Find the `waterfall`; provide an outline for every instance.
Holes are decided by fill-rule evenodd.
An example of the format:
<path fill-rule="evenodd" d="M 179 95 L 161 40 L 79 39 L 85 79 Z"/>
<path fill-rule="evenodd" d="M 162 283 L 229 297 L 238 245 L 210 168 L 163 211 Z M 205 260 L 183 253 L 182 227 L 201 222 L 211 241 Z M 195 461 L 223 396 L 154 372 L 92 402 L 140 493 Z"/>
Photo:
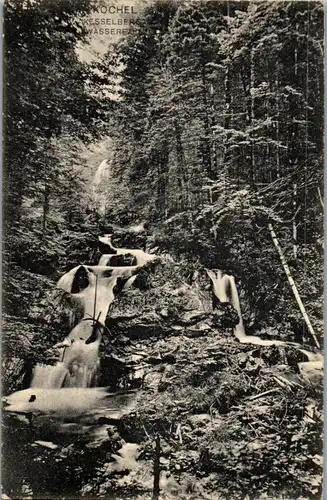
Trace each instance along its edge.
<path fill-rule="evenodd" d="M 107 188 L 108 182 L 110 178 L 111 168 L 111 162 L 108 160 L 103 160 L 100 164 L 95 174 L 93 181 L 93 197 L 95 206 L 99 215 L 104 216 L 106 211 L 107 199 Z"/>
<path fill-rule="evenodd" d="M 220 269 L 215 272 L 211 270 L 207 270 L 207 273 L 211 279 L 215 296 L 219 299 L 220 302 L 229 302 L 229 298 L 228 293 L 230 286 L 230 277 L 227 275 L 223 275 L 223 273 Z"/>
<path fill-rule="evenodd" d="M 112 256 L 112 254 L 103 254 L 100 259 L 99 262 L 99 266 L 105 266 L 109 263 L 108 262 Z"/>
<path fill-rule="evenodd" d="M 112 253 L 105 256 L 108 258 L 108 259 L 114 255 L 126 255 L 128 254 L 134 256 L 136 259 L 136 265 L 141 266 L 145 265 L 149 262 L 153 261 L 157 258 L 156 256 L 143 251 L 144 250 L 135 249 L 115 248 L 112 243 L 112 234 L 108 234 L 103 236 L 99 236 L 99 241 L 110 249 Z"/>
<path fill-rule="evenodd" d="M 62 276 L 57 283 L 57 287 L 65 291 L 78 300 L 83 305 L 83 315 L 80 321 L 71 331 L 64 341 L 54 346 L 64 348 L 61 361 L 54 366 L 38 364 L 35 368 L 31 387 L 52 389 L 65 388 L 86 388 L 96 386 L 99 364 L 99 347 L 105 327 L 105 321 L 111 304 L 119 292 L 130 287 L 136 278 L 136 273 L 146 264 L 157 258 L 141 250 L 119 249 L 113 248 L 113 254 L 102 255 L 97 266 L 79 265 Z M 136 257 L 138 265 L 130 266 L 110 266 L 106 265 L 111 256 L 116 254 L 123 255 L 129 254 Z M 103 238 L 99 237 L 100 244 L 103 240 L 111 246 L 111 240 L 107 235 Z"/>
<path fill-rule="evenodd" d="M 111 305 L 119 293 L 131 287 L 140 269 L 156 261 L 157 257 L 138 249 L 114 248 L 111 242 L 111 235 L 98 236 L 99 243 L 98 248 L 102 255 L 96 266 L 82 264 L 73 268 L 62 276 L 57 283 L 57 287 L 70 295 L 72 307 L 70 314 L 71 329 L 66 338 L 54 345 L 53 349 L 62 349 L 60 360 L 54 365 L 36 364 L 30 388 L 13 393 L 7 399 L 11 401 L 7 411 L 20 412 L 46 411 L 64 413 L 70 412 L 75 413 L 91 407 L 100 399 L 109 395 L 97 388 L 97 379 L 100 365 L 99 356 L 100 343 L 106 330 L 105 322 Z M 107 191 L 107 182 L 111 174 L 111 160 L 104 160 L 98 168 L 93 181 L 93 199 L 98 215 L 104 216 L 106 211 Z M 131 227 L 126 231 L 136 235 L 145 230 L 143 223 Z M 78 309 L 78 316 L 74 308 L 74 303 Z"/>
<path fill-rule="evenodd" d="M 33 379 L 31 385 L 32 388 L 60 388 L 63 386 L 65 379 L 68 374 L 67 367 L 61 362 L 54 365 L 56 366 L 38 364 L 35 368 Z"/>
<path fill-rule="evenodd" d="M 235 328 L 234 333 L 236 337 L 241 342 L 246 337 L 241 309 L 240 304 L 239 298 L 235 282 L 235 278 L 232 276 L 228 276 L 231 289 L 231 302 L 233 306 L 237 312 L 239 317 L 239 323 L 237 324 Z"/>
<path fill-rule="evenodd" d="M 49 388 L 72 387 L 85 388 L 95 386 L 99 365 L 99 348 L 103 329 L 109 307 L 115 297 L 113 290 L 117 282 L 117 276 L 105 277 L 105 269 L 100 272 L 92 272 L 96 266 L 89 270 L 86 266 L 78 266 L 63 276 L 59 281 L 57 286 L 76 297 L 82 302 L 84 309 L 84 314 L 81 320 L 68 335 L 61 362 L 54 366 L 36 365 L 31 387 L 45 387 Z M 75 277 L 82 267 L 86 280 L 86 288 L 72 293 Z M 78 282 L 75 287 L 82 286 Z"/>
<path fill-rule="evenodd" d="M 211 280 L 214 294 L 220 302 L 230 302 L 238 314 L 239 322 L 234 329 L 234 334 L 240 343 L 244 343 L 263 346 L 284 346 L 294 348 L 306 356 L 308 361 L 298 364 L 301 373 L 311 370 L 315 370 L 319 371 L 323 366 L 323 355 L 320 353 L 313 353 L 307 350 L 303 349 L 301 345 L 295 343 L 277 340 L 266 340 L 259 337 L 246 335 L 244 325 L 239 298 L 234 276 L 224 275 L 221 270 L 205 270 Z"/>
<path fill-rule="evenodd" d="M 211 280 L 213 288 L 213 292 L 220 302 L 223 303 L 229 302 L 234 307 L 238 314 L 239 319 L 239 323 L 235 326 L 234 332 L 235 336 L 241 341 L 246 337 L 239 299 L 234 277 L 226 274 L 224 275 L 222 270 L 206 270 L 208 275 Z"/>

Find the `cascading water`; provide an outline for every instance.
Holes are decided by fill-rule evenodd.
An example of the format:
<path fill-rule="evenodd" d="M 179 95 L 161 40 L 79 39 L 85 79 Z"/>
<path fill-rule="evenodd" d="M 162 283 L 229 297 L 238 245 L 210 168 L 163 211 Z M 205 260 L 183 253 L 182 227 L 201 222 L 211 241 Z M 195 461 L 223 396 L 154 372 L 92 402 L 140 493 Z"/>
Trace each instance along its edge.
<path fill-rule="evenodd" d="M 98 412 L 101 406 L 106 413 L 114 411 L 116 415 L 121 414 L 124 408 L 130 408 L 131 401 L 129 391 L 109 395 L 104 388 L 96 388 L 99 368 L 99 349 L 102 336 L 106 329 L 105 322 L 111 304 L 120 292 L 130 287 L 140 269 L 152 263 L 157 258 L 141 250 L 117 249 L 112 246 L 108 237 L 98 238 L 101 246 L 105 238 L 105 246 L 111 253 L 100 259 L 101 264 L 107 264 L 111 257 L 118 254 L 124 256 L 128 254 L 133 256 L 137 265 L 125 266 L 118 266 L 100 265 L 96 266 L 80 265 L 63 275 L 58 282 L 56 286 L 70 294 L 83 309 L 83 314 L 79 321 L 72 329 L 67 337 L 54 347 L 63 349 L 61 360 L 53 366 L 38 364 L 35 368 L 30 389 L 16 392 L 4 399 L 7 404 L 6 410 L 15 413 L 50 413 L 62 417 L 68 409 L 70 415 L 78 415 L 91 409 Z M 114 398 L 116 406 L 115 411 L 104 403 L 109 397 Z"/>
<path fill-rule="evenodd" d="M 54 366 L 38 364 L 35 368 L 30 390 L 39 391 L 43 390 L 43 400 L 47 401 L 56 395 L 58 403 L 66 396 L 81 398 L 80 390 L 89 391 L 96 387 L 99 367 L 99 349 L 102 336 L 106 330 L 105 323 L 110 306 L 119 292 L 130 287 L 134 281 L 139 270 L 146 266 L 151 265 L 157 257 L 141 250 L 133 249 L 115 248 L 112 244 L 110 235 L 99 237 L 99 243 L 105 251 L 97 266 L 81 265 L 74 268 L 59 279 L 57 286 L 70 294 L 83 309 L 82 317 L 63 341 L 54 347 L 63 347 L 62 359 Z M 313 369 L 322 365 L 322 356 L 305 350 L 302 346 L 293 343 L 276 340 L 264 340 L 259 337 L 246 335 L 243 320 L 239 298 L 234 277 L 223 273 L 221 270 L 206 270 L 212 282 L 214 295 L 220 303 L 229 302 L 237 312 L 239 321 L 234 330 L 235 337 L 242 343 L 265 346 L 278 345 L 292 347 L 305 354 L 309 361 L 298 366 L 303 371 L 308 370 L 308 362 L 312 364 Z M 119 255 L 126 257 L 128 255 L 133 257 L 135 265 L 118 266 L 108 265 Z M 24 391 L 19 391 L 25 399 L 27 395 L 32 398 L 24 403 L 29 410 L 37 395 Z M 9 411 L 14 411 L 17 406 L 12 405 Z M 15 392 L 13 400 L 20 400 Z M 58 390 L 65 391 L 59 395 Z M 64 390 L 72 389 L 69 393 Z M 78 400 L 75 405 L 79 406 Z"/>
<path fill-rule="evenodd" d="M 240 304 L 239 298 L 235 282 L 235 278 L 233 276 L 229 276 L 229 280 L 231 291 L 231 301 L 238 314 L 239 318 L 239 322 L 236 326 L 234 331 L 236 338 L 238 338 L 240 342 L 246 337 L 241 309 Z"/>
<path fill-rule="evenodd" d="M 110 177 L 111 162 L 108 160 L 103 160 L 100 164 L 94 176 L 92 188 L 93 188 L 93 198 L 94 202 L 97 212 L 100 216 L 105 216 L 107 201 L 107 197 L 106 186 L 108 185 L 108 181 Z"/>
<path fill-rule="evenodd" d="M 67 375 L 67 369 L 63 363 L 57 363 L 55 366 L 38 364 L 35 368 L 33 377 L 31 385 L 32 388 L 60 388 L 63 386 L 65 379 Z"/>
<path fill-rule="evenodd" d="M 211 280 L 213 288 L 213 292 L 218 299 L 222 303 L 230 302 L 238 313 L 239 321 L 234 330 L 235 336 L 241 341 L 245 336 L 245 332 L 238 294 L 235 283 L 234 276 L 224 275 L 222 271 L 218 270 L 215 272 L 211 270 L 207 270 L 207 273 Z"/>
<path fill-rule="evenodd" d="M 60 278 L 56 286 L 71 294 L 83 305 L 84 314 L 80 321 L 71 331 L 66 339 L 55 347 L 64 347 L 62 360 L 54 366 L 38 364 L 35 368 L 31 388 L 39 388 L 56 389 L 65 387 L 72 388 L 86 388 L 95 386 L 99 367 L 99 348 L 103 332 L 105 328 L 105 322 L 110 305 L 119 291 L 129 288 L 136 278 L 136 274 L 141 267 L 157 258 L 141 250 L 117 249 L 111 246 L 111 236 L 99 237 L 99 241 L 106 244 L 112 250 L 112 254 L 102 255 L 98 266 L 89 266 L 81 265 L 74 268 Z M 129 254 L 135 256 L 137 264 L 133 266 L 116 267 L 106 265 L 110 258 L 118 253 L 122 255 Z"/>
<path fill-rule="evenodd" d="M 103 257 L 108 259 L 115 255 L 130 255 L 136 258 L 136 262 L 138 266 L 142 266 L 156 259 L 156 256 L 147 253 L 142 250 L 137 249 L 133 249 L 115 248 L 112 243 L 112 236 L 113 235 L 109 234 L 102 237 L 99 237 L 99 241 L 109 249 L 110 254 L 103 256 Z M 100 261 L 101 263 L 101 258 Z"/>
<path fill-rule="evenodd" d="M 241 344 L 242 343 L 264 346 L 284 346 L 294 348 L 306 356 L 308 361 L 298 364 L 300 372 L 304 374 L 314 371 L 321 372 L 323 368 L 323 363 L 324 359 L 322 353 L 313 353 L 305 349 L 299 344 L 277 340 L 266 340 L 259 337 L 246 335 L 243 320 L 238 292 L 236 286 L 234 277 L 223 273 L 221 270 L 207 270 L 207 273 L 211 280 L 214 294 L 220 303 L 229 302 L 234 308 L 238 312 L 239 322 L 234 329 L 234 334 Z"/>

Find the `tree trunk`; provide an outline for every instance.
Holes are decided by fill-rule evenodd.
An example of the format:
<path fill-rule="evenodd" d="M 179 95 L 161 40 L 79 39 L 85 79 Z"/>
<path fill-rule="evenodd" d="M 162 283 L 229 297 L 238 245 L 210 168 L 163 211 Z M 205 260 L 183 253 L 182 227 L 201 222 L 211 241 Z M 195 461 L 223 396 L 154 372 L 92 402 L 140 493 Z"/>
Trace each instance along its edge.
<path fill-rule="evenodd" d="M 241 70 L 240 74 L 246 101 L 246 124 L 247 132 L 250 144 L 246 147 L 249 169 L 250 175 L 249 173 L 248 181 L 254 189 L 255 185 L 255 163 L 254 140 L 254 132 L 250 130 L 253 126 L 254 112 L 254 101 L 252 93 L 252 89 L 254 88 L 254 58 L 252 44 L 250 50 L 250 67 L 247 66 Z"/>
<path fill-rule="evenodd" d="M 231 117 L 232 107 L 231 84 L 231 75 L 230 71 L 231 63 L 229 56 L 225 62 L 224 88 L 225 104 L 224 126 L 225 132 L 224 154 L 223 157 L 224 165 L 227 166 L 226 170 L 228 175 L 230 174 L 229 169 L 228 162 L 230 158 L 230 153 L 228 143 L 229 137 L 229 133 L 228 131 L 231 127 L 232 118 Z M 228 20 L 229 20 L 230 16 L 230 2 L 228 1 L 226 2 L 227 12 L 227 16 Z M 230 33 L 229 21 L 228 22 L 227 27 L 227 33 Z"/>
<path fill-rule="evenodd" d="M 249 91 L 250 105 L 251 112 L 250 113 L 250 117 L 249 124 L 251 128 L 255 124 L 253 123 L 254 119 L 254 111 L 255 109 L 254 104 L 254 100 L 252 91 L 254 87 L 254 76 L 255 78 L 254 69 L 254 53 L 253 48 L 251 45 L 250 64 L 250 87 Z M 251 142 L 251 177 L 250 181 L 253 187 L 255 187 L 256 178 L 255 165 L 255 153 L 254 136 L 254 132 L 250 132 Z"/>
<path fill-rule="evenodd" d="M 280 120 L 279 111 L 279 63 L 277 59 L 276 64 L 276 83 L 275 81 L 276 89 L 276 140 L 277 144 L 276 159 L 276 178 L 279 179 L 280 177 L 280 158 L 279 137 L 279 118 Z"/>
<path fill-rule="evenodd" d="M 218 156 L 216 140 L 216 132 L 214 128 L 216 126 L 217 122 L 217 114 L 215 106 L 215 96 L 213 84 L 211 82 L 210 87 L 210 91 L 211 109 L 210 124 L 210 128 L 212 136 L 212 167 L 215 173 L 217 174 L 218 162 Z"/>
<path fill-rule="evenodd" d="M 50 198 L 50 193 L 49 188 L 47 183 L 45 183 L 44 190 L 43 208 L 42 227 L 43 232 L 45 232 L 47 227 L 47 220 L 49 212 L 50 204 L 49 206 Z"/>
<path fill-rule="evenodd" d="M 297 200 L 297 185 L 295 182 L 293 185 L 293 214 L 294 212 L 293 221 L 293 253 L 294 259 L 297 259 L 297 225 L 296 220 Z"/>
<path fill-rule="evenodd" d="M 224 163 L 227 164 L 230 156 L 228 142 L 229 138 L 229 134 L 228 130 L 230 129 L 231 125 L 231 110 L 232 100 L 231 93 L 230 70 L 230 61 L 226 61 L 225 74 L 224 82 L 225 104 L 224 128 L 225 129 L 226 137 L 224 147 Z M 228 173 L 228 167 L 227 170 Z"/>
<path fill-rule="evenodd" d="M 158 154 L 157 159 L 158 170 L 157 193 L 157 209 L 160 215 L 164 215 L 166 211 L 167 203 L 166 196 L 167 198 L 167 188 L 168 166 L 168 145 L 166 141 L 165 141 L 161 149 Z"/>
<path fill-rule="evenodd" d="M 4 225 L 9 226 L 17 222 L 19 222 L 22 214 L 22 208 L 24 192 L 24 181 L 23 172 L 19 171 L 12 172 L 8 165 L 12 158 L 4 158 L 3 179 L 3 196 L 4 200 L 3 204 L 4 210 Z"/>
<path fill-rule="evenodd" d="M 211 156 L 210 139 L 211 136 L 210 129 L 208 113 L 207 87 L 205 68 L 203 65 L 201 71 L 202 85 L 202 89 L 203 111 L 203 115 L 204 135 L 200 138 L 201 144 L 201 149 L 203 165 L 209 179 L 213 179 L 212 164 Z"/>
<path fill-rule="evenodd" d="M 278 240 L 275 232 L 271 223 L 269 223 L 268 226 L 273 242 L 276 248 L 278 253 L 285 272 L 298 305 L 302 314 L 309 331 L 317 347 L 320 348 L 320 345 L 315 334 L 313 327 L 306 311 L 303 303 L 291 274 L 290 270 L 285 258 L 281 247 Z"/>
<path fill-rule="evenodd" d="M 184 162 L 184 153 L 181 136 L 181 132 L 179 124 L 176 118 L 174 124 L 176 143 L 176 151 L 178 171 L 177 176 L 177 180 L 179 193 L 177 195 L 178 204 L 182 210 L 185 208 L 185 195 L 187 187 L 187 181 Z"/>
<path fill-rule="evenodd" d="M 153 484 L 153 491 L 152 500 L 159 500 L 160 488 L 160 437 L 161 436 L 157 435 L 155 441 L 155 453 L 154 460 L 153 473 L 154 477 Z"/>

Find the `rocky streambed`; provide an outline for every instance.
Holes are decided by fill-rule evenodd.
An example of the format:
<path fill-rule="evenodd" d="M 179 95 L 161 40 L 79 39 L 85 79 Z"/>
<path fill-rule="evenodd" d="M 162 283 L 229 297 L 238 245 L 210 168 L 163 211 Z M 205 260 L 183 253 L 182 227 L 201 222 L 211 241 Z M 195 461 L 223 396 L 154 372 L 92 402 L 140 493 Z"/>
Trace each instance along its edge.
<path fill-rule="evenodd" d="M 57 428 L 58 423 L 35 418 L 20 421 L 9 415 L 4 418 L 4 433 L 6 437 L 4 481 L 5 491 L 11 498 L 40 497 L 46 495 L 60 497 L 62 491 L 68 492 L 64 498 L 97 497 L 120 499 L 132 498 L 147 499 L 152 495 L 155 440 L 160 436 L 160 499 L 234 499 L 255 498 L 258 487 L 263 498 L 318 498 L 320 491 L 322 412 L 320 384 L 309 383 L 299 376 L 297 364 L 301 359 L 301 353 L 281 346 L 257 346 L 240 344 L 233 336 L 233 328 L 238 322 L 237 312 L 229 304 L 213 310 L 210 281 L 203 269 L 176 262 L 166 254 L 157 265 L 138 274 L 131 288 L 122 293 L 111 305 L 100 350 L 100 385 L 111 390 L 134 389 L 133 406 L 121 415 L 98 414 L 73 422 L 64 422 L 64 432 Z M 67 295 L 56 292 L 59 320 L 68 321 Z M 48 361 L 56 363 L 58 354 L 49 347 L 55 343 L 47 338 L 43 352 Z M 40 341 L 40 329 L 45 327 L 41 325 L 30 333 L 30 342 Z M 49 292 L 48 298 L 43 301 L 44 311 L 48 311 L 54 292 Z M 60 330 L 55 340 L 62 340 Z M 22 361 L 17 350 L 15 359 Z M 47 312 L 44 317 L 51 318 L 52 313 Z"/>

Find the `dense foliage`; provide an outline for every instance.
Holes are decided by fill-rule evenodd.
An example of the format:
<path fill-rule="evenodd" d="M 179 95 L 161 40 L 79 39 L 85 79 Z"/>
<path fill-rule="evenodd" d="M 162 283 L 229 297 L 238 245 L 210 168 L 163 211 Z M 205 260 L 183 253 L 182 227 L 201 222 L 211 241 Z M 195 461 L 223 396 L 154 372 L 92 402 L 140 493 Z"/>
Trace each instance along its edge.
<path fill-rule="evenodd" d="M 158 245 L 208 266 L 233 270 L 251 298 L 251 306 L 263 321 L 292 323 L 295 333 L 300 335 L 305 329 L 268 230 L 268 223 L 272 222 L 295 279 L 319 330 L 322 286 L 319 276 L 322 264 L 323 176 L 322 158 L 323 124 L 323 64 L 322 51 L 323 29 L 323 8 L 319 2 L 176 2 L 172 0 L 155 2 L 145 10 L 132 33 L 118 43 L 115 52 L 110 51 L 102 62 L 102 71 L 112 78 L 114 67 L 121 72 L 120 89 L 111 128 L 115 151 L 112 161 L 112 179 L 107 186 L 107 220 L 126 223 L 142 219 L 152 222 Z"/>
<path fill-rule="evenodd" d="M 133 33 L 118 44 L 117 54 L 108 53 L 107 64 L 111 70 L 113 63 L 125 65 L 121 75 L 121 92 L 114 130 L 117 140 L 117 173 L 128 169 L 131 182 L 137 180 L 137 194 L 142 209 L 140 191 L 149 203 L 146 215 L 156 220 L 187 209 L 191 210 L 208 201 L 211 182 L 220 178 L 224 173 L 238 182 L 239 187 L 249 185 L 253 191 L 282 178 L 284 199 L 274 210 L 285 218 L 292 217 L 292 183 L 297 183 L 296 208 L 302 203 L 301 215 L 314 204 L 319 204 L 318 183 L 322 181 L 321 167 L 323 114 L 321 104 L 323 96 L 323 68 L 322 63 L 323 12 L 321 3 L 296 2 L 252 3 L 198 2 L 157 2 L 146 10 Z M 307 239 L 315 231 L 307 219 Z M 274 209 L 276 198 L 268 203 Z M 146 189 L 150 181 L 153 190 Z"/>
<path fill-rule="evenodd" d="M 99 138 L 104 129 L 105 107 L 96 98 L 96 85 L 92 85 L 93 93 L 89 90 L 94 73 L 91 67 L 80 61 L 76 49 L 79 43 L 87 42 L 82 21 L 91 9 L 89 0 L 38 1 L 34 2 L 7 0 L 4 10 L 5 35 L 4 57 L 5 81 L 4 131 L 5 137 L 4 154 L 4 264 L 5 305 L 7 313 L 17 314 L 15 303 L 24 302 L 24 294 L 16 285 L 20 282 L 23 272 L 20 268 L 50 277 L 55 276 L 59 265 L 65 263 L 67 243 L 72 231 L 82 231 L 85 224 L 91 227 L 94 221 L 84 172 L 87 164 L 83 155 L 85 145 Z"/>
<path fill-rule="evenodd" d="M 11 495 L 61 494 L 64 487 L 71 496 L 116 494 L 117 500 L 138 492 L 147 499 L 152 486 L 152 445 L 157 432 L 162 437 L 162 498 L 208 498 L 218 490 L 223 498 L 257 498 L 258 486 L 263 495 L 304 495 L 317 499 L 321 489 L 321 441 L 322 409 L 320 387 L 301 379 L 296 366 L 302 357 L 287 350 L 238 344 L 232 336 L 232 327 L 239 318 L 235 311 L 213 313 L 207 269 L 221 269 L 235 276 L 247 334 L 299 342 L 314 347 L 267 226 L 272 224 L 317 336 L 322 345 L 323 169 L 323 6 L 320 2 L 288 1 L 153 0 L 145 3 L 131 33 L 108 48 L 108 53 L 90 63 L 82 62 L 78 50 L 89 42 L 83 24 L 92 9 L 92 0 L 7 0 L 4 9 L 5 32 L 4 181 L 4 339 L 3 386 L 6 393 L 28 387 L 35 363 L 55 364 L 59 353 L 51 348 L 68 334 L 72 310 L 81 314 L 71 295 L 54 288 L 57 278 L 80 263 L 98 263 L 97 235 L 112 227 L 146 227 L 139 235 L 133 230 L 127 240 L 116 238 L 117 246 L 147 247 L 162 259 L 153 272 L 141 271 L 131 289 L 112 304 L 101 349 L 101 385 L 116 387 L 131 384 L 135 351 L 149 369 L 147 382 L 132 380 L 142 386 L 138 410 L 119 425 L 101 446 L 85 437 L 71 445 L 69 433 L 58 450 L 30 448 L 41 432 L 6 416 L 6 486 Z M 114 455 L 127 439 L 139 442 L 141 459 L 127 471 L 113 465 Z M 109 162 L 92 185 L 93 172 L 106 157 Z M 49 441 L 58 438 L 52 426 L 44 432 Z M 21 458 L 19 468 L 11 464 L 17 453 Z M 51 478 L 53 464 L 58 478 Z"/>

